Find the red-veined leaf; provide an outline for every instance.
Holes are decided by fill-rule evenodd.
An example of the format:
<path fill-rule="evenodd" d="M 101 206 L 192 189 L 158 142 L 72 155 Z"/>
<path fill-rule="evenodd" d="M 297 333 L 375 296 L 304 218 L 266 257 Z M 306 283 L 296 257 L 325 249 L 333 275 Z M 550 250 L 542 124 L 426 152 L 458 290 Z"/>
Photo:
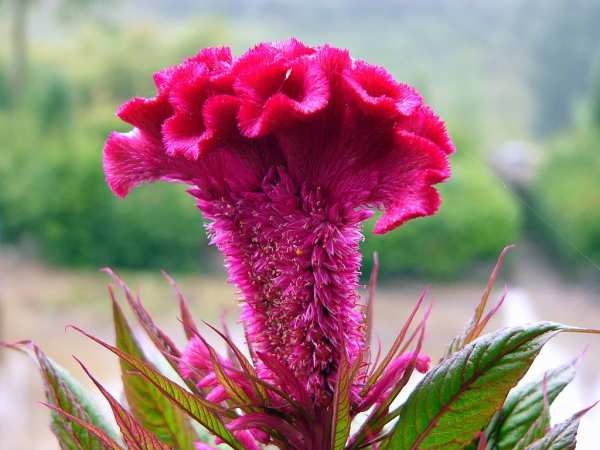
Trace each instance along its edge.
<path fill-rule="evenodd" d="M 261 352 L 256 352 L 258 357 L 273 374 L 278 380 L 279 385 L 302 405 L 307 408 L 312 404 L 307 391 L 303 385 L 289 369 L 275 358 L 268 354 Z"/>
<path fill-rule="evenodd" d="M 198 328 L 195 323 L 189 307 L 189 303 L 186 298 L 180 290 L 175 281 L 167 272 L 163 270 L 161 272 L 166 280 L 171 285 L 175 292 L 179 302 L 180 313 L 183 326 L 184 332 L 188 340 L 191 339 L 194 335 L 199 334 Z"/>
<path fill-rule="evenodd" d="M 396 338 L 390 349 L 380 364 L 374 369 L 372 374 L 370 375 L 366 384 L 362 391 L 362 395 L 364 396 L 368 390 L 372 387 L 390 363 L 399 352 L 400 347 L 403 343 L 409 328 L 414 318 L 421 306 L 427 294 L 427 290 L 425 290 L 420 297 L 403 326 L 399 334 Z"/>
<path fill-rule="evenodd" d="M 73 415 L 50 403 L 41 402 L 41 404 L 49 408 L 55 414 L 61 416 L 79 428 L 85 429 L 86 431 L 95 437 L 101 448 L 108 450 L 122 450 L 122 447 L 116 442 L 102 429 L 92 424 L 87 422 L 79 417 Z M 87 450 L 87 447 L 83 448 L 81 443 L 75 440 L 76 448 L 82 448 L 83 450 Z M 69 449 L 68 443 L 61 442 L 61 447 L 66 444 Z"/>
<path fill-rule="evenodd" d="M 108 402 L 125 441 L 130 450 L 169 450 L 171 447 L 162 442 L 139 422 L 134 417 L 134 416 L 124 409 L 119 403 L 98 381 L 89 371 L 82 362 L 75 358 L 87 375 L 101 392 Z M 178 448 L 177 444 L 172 448 Z"/>
<path fill-rule="evenodd" d="M 204 344 L 209 353 L 214 373 L 220 385 L 224 388 L 228 395 L 238 406 L 251 404 L 251 401 L 242 388 L 227 374 L 226 370 L 221 363 L 217 354 L 213 347 L 208 344 L 202 336 L 198 335 Z"/>
<path fill-rule="evenodd" d="M 160 373 L 156 370 L 145 363 L 131 356 L 126 353 L 77 327 L 73 326 L 70 327 L 109 350 L 125 361 L 142 376 L 156 387 L 168 398 L 179 407 L 187 414 L 236 450 L 243 450 L 243 448 L 237 439 L 231 433 L 224 424 L 219 415 L 231 417 L 236 417 L 236 415 L 225 410 L 217 405 L 211 403 L 189 391 Z"/>
<path fill-rule="evenodd" d="M 277 434 L 284 437 L 287 442 L 286 448 L 301 449 L 310 448 L 307 444 L 307 439 L 311 436 L 310 431 L 299 429 L 281 417 L 269 414 L 259 413 L 250 413 L 242 416 L 230 422 L 229 426 L 232 431 L 247 430 L 255 428 L 271 430 Z"/>
<path fill-rule="evenodd" d="M 527 326 L 507 328 L 493 334 L 481 337 L 448 358 L 427 374 L 400 408 L 397 423 L 385 448 L 397 450 L 410 450 L 434 448 L 439 450 L 458 449 L 467 446 L 489 421 L 497 409 L 501 406 L 509 391 L 526 372 L 544 344 L 554 335 L 570 329 L 557 323 L 542 322 Z"/>
<path fill-rule="evenodd" d="M 45 355 L 43 351 L 36 345 L 30 342 L 25 342 L 27 346 L 32 350 L 41 372 L 48 403 L 65 412 L 102 431 L 114 441 L 118 441 L 118 434 L 114 428 L 109 425 L 96 406 L 94 402 L 81 387 L 77 381 L 69 375 L 66 370 Z M 90 432 L 87 427 L 82 427 L 72 421 L 66 421 L 63 415 L 53 414 L 51 428 L 62 446 L 73 448 L 83 447 L 87 449 L 102 449 L 105 445 L 95 434 Z"/>
<path fill-rule="evenodd" d="M 124 292 L 127 302 L 146 334 L 171 366 L 190 390 L 195 393 L 199 393 L 194 383 L 185 377 L 181 376 L 179 369 L 178 362 L 181 358 L 182 354 L 166 333 L 165 333 L 156 325 L 151 316 L 144 307 L 139 297 L 134 297 L 125 282 L 109 268 L 105 268 L 101 270 L 111 276 Z"/>
<path fill-rule="evenodd" d="M 173 366 L 176 371 L 178 366 L 174 361 L 178 360 L 181 356 L 181 352 L 169 337 L 154 322 L 151 316 L 146 310 L 138 297 L 134 297 L 125 282 L 108 267 L 102 270 L 111 276 L 116 283 L 120 286 L 124 293 L 127 301 L 142 327 L 148 336 L 155 345 L 167 358 L 166 358 Z"/>
<path fill-rule="evenodd" d="M 541 378 L 535 380 L 516 387 L 508 396 L 501 410 L 497 412 L 487 428 L 486 435 L 491 447 L 497 450 L 512 450 L 544 412 L 544 382 Z M 577 360 L 573 360 L 568 363 L 547 372 L 544 376 L 546 382 L 547 400 L 550 405 L 562 391 L 573 379 L 575 375 L 575 367 Z"/>
<path fill-rule="evenodd" d="M 594 404 L 578 412 L 565 421 L 558 424 L 551 428 L 549 432 L 543 437 L 527 447 L 527 450 L 574 450 L 576 447 L 578 429 L 581 418 L 591 409 L 597 404 L 595 402 Z"/>
<path fill-rule="evenodd" d="M 124 360 L 120 358 L 121 376 L 128 405 L 135 419 L 140 422 L 143 427 L 154 432 L 162 442 L 174 448 L 181 449 L 194 449 L 194 434 L 188 419 L 179 408 L 178 408 L 153 385 L 135 373 L 132 367 Z M 122 311 L 115 298 L 111 288 L 109 286 L 109 293 L 112 300 L 116 347 L 131 356 L 143 361 L 149 366 L 154 368 L 153 364 L 147 359 L 140 345 L 134 335 Z"/>
<path fill-rule="evenodd" d="M 370 413 L 367 419 L 356 433 L 352 437 L 348 446 L 349 449 L 353 449 L 364 448 L 368 442 L 378 442 L 384 438 L 380 435 L 384 426 L 395 418 L 399 413 L 397 410 L 389 414 L 389 409 L 392 403 L 409 381 L 416 366 L 417 359 L 423 345 L 426 323 L 430 310 L 429 308 L 417 329 L 419 332 L 419 338 L 416 345 L 410 362 L 402 376 L 382 401 L 376 404 L 374 408 Z"/>
<path fill-rule="evenodd" d="M 331 450 L 343 450 L 349 437 L 351 423 L 350 408 L 350 400 L 353 375 L 354 371 L 349 365 L 344 349 L 342 349 L 335 386 L 333 402 L 332 421 L 332 435 Z"/>
<path fill-rule="evenodd" d="M 267 399 L 266 393 L 264 387 L 254 381 L 257 377 L 254 366 L 250 362 L 233 342 L 230 336 L 220 331 L 211 325 L 207 323 L 205 324 L 218 334 L 226 343 L 230 351 L 238 362 L 239 367 L 250 380 L 257 395 L 263 402 Z"/>

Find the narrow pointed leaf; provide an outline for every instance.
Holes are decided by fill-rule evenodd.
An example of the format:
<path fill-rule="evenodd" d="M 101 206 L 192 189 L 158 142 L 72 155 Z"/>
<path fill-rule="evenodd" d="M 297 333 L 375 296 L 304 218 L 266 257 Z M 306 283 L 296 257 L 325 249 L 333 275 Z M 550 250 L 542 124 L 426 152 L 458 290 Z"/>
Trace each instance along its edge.
<path fill-rule="evenodd" d="M 530 426 L 521 437 L 511 450 L 524 450 L 532 443 L 538 439 L 544 436 L 545 431 L 549 428 L 550 424 L 550 414 L 549 410 L 545 409 L 540 415 Z"/>
<path fill-rule="evenodd" d="M 60 408 L 52 404 L 42 402 L 42 404 L 52 410 L 54 414 L 58 415 L 72 423 L 73 426 L 84 429 L 91 435 L 95 437 L 97 442 L 101 448 L 109 450 L 122 450 L 121 446 L 116 442 L 105 431 L 98 427 L 89 423 L 78 417 L 68 413 Z M 61 448 L 72 448 L 69 442 L 60 442 Z M 82 444 L 78 441 L 74 442 L 76 448 L 81 448 Z"/>
<path fill-rule="evenodd" d="M 284 418 L 273 414 L 252 413 L 241 416 L 230 423 L 231 430 L 237 431 L 255 429 L 265 429 L 269 431 L 269 434 L 282 436 L 284 440 L 282 445 L 278 448 L 291 449 L 306 449 L 310 437 L 310 431 L 299 427 L 295 424 L 293 425 Z"/>
<path fill-rule="evenodd" d="M 366 328 L 365 333 L 365 342 L 367 343 L 367 347 L 370 347 L 373 331 L 373 324 L 374 304 L 377 285 L 379 268 L 379 261 L 378 252 L 373 252 L 373 266 L 369 282 L 367 306 L 365 317 Z"/>
<path fill-rule="evenodd" d="M 114 273 L 111 269 L 106 268 L 102 270 L 111 276 L 124 292 L 127 301 L 136 317 L 150 339 L 154 344 L 166 358 L 176 371 L 179 370 L 175 362 L 181 358 L 181 353 L 169 336 L 165 333 L 156 325 L 151 316 L 142 304 L 140 299 L 133 296 L 126 283 Z"/>
<path fill-rule="evenodd" d="M 544 375 L 543 386 L 543 409 L 539 416 L 529 427 L 514 446 L 513 450 L 524 450 L 532 443 L 543 436 L 550 425 L 550 404 L 548 394 L 547 377 Z"/>
<path fill-rule="evenodd" d="M 543 379 L 537 379 L 518 387 L 510 393 L 502 408 L 495 416 L 488 427 L 486 433 L 491 448 L 498 450 L 512 450 L 527 432 L 544 411 Z M 574 379 L 576 359 L 550 371 L 545 375 L 547 382 L 547 396 L 550 405 L 560 393 Z"/>
<path fill-rule="evenodd" d="M 189 390 L 195 393 L 200 393 L 197 389 L 195 383 L 191 380 L 181 375 L 178 364 L 182 356 L 181 352 L 167 334 L 165 333 L 157 326 L 148 312 L 144 307 L 139 297 L 134 297 L 126 283 L 109 268 L 106 268 L 102 270 L 111 276 L 116 283 L 120 286 L 124 293 L 128 304 L 148 337 L 178 375 Z"/>
<path fill-rule="evenodd" d="M 396 418 L 398 416 L 400 409 L 389 412 L 389 408 L 395 399 L 406 385 L 410 379 L 415 368 L 418 355 L 421 351 L 424 339 L 425 329 L 428 313 L 426 314 L 418 328 L 419 334 L 419 338 L 413 352 L 413 356 L 403 375 L 387 395 L 387 397 L 377 404 L 370 413 L 367 419 L 356 433 L 351 438 L 348 448 L 352 450 L 365 447 L 367 442 L 379 441 L 381 437 L 380 435 L 385 425 Z"/>
<path fill-rule="evenodd" d="M 304 386 L 287 367 L 274 357 L 266 353 L 260 352 L 256 352 L 257 356 L 272 372 L 277 378 L 280 387 L 298 401 L 302 405 L 306 407 L 311 404 L 308 394 Z"/>
<path fill-rule="evenodd" d="M 146 381 L 136 373 L 131 365 L 124 360 L 120 359 L 121 374 L 125 395 L 131 412 L 135 418 L 145 428 L 152 431 L 164 443 L 175 448 L 185 450 L 194 448 L 194 434 L 188 419 L 181 410 L 174 405 L 168 398 L 152 384 Z M 119 349 L 131 356 L 143 361 L 150 367 L 155 367 L 148 360 L 133 333 L 111 290 L 110 295 L 112 300 L 116 345 Z"/>
<path fill-rule="evenodd" d="M 251 401 L 246 394 L 241 386 L 238 385 L 235 380 L 228 375 L 226 370 L 221 363 L 217 354 L 213 347 L 208 344 L 203 338 L 202 339 L 209 353 L 214 373 L 219 383 L 225 390 L 231 399 L 238 405 L 247 405 L 251 403 Z"/>
<path fill-rule="evenodd" d="M 76 327 L 72 326 L 72 328 L 109 350 L 125 361 L 146 380 L 151 383 L 170 400 L 192 418 L 197 421 L 236 450 L 243 450 L 242 446 L 225 426 L 219 415 L 236 417 L 234 413 L 230 413 L 218 406 L 192 393 L 183 387 L 166 377 L 144 362 L 139 360 Z"/>
<path fill-rule="evenodd" d="M 546 435 L 529 446 L 526 450 L 573 450 L 576 448 L 578 427 L 581 419 L 589 410 L 595 406 L 595 404 L 575 414 L 565 421 L 558 424 L 551 428 Z"/>
<path fill-rule="evenodd" d="M 364 396 L 368 390 L 373 386 L 397 354 L 403 352 L 399 349 L 403 343 L 410 326 L 414 318 L 424 301 L 428 291 L 426 289 L 421 295 L 419 299 L 403 325 L 403 326 L 399 334 L 396 338 L 390 349 L 380 364 L 374 369 L 367 382 L 362 393 Z"/>
<path fill-rule="evenodd" d="M 479 338 L 441 363 L 424 377 L 400 409 L 397 423 L 385 448 L 397 450 L 435 449 L 440 450 L 461 449 L 470 444 L 504 402 L 509 391 L 525 373 L 545 343 L 555 334 L 568 328 L 557 323 L 541 322 L 527 326 L 507 328 Z"/>
<path fill-rule="evenodd" d="M 338 371 L 333 402 L 332 425 L 332 442 L 331 446 L 332 450 L 343 450 L 348 439 L 350 431 L 351 420 L 350 413 L 350 401 L 352 378 L 353 371 L 349 366 L 345 351 L 342 351 Z"/>
<path fill-rule="evenodd" d="M 171 448 L 159 440 L 153 433 L 146 429 L 141 423 L 136 420 L 134 416 L 124 409 L 119 403 L 91 374 L 87 368 L 78 360 L 77 360 L 81 367 L 107 400 L 113 412 L 114 416 L 129 450 L 168 450 Z M 172 448 L 180 448 L 175 446 Z"/>
<path fill-rule="evenodd" d="M 224 333 L 207 323 L 206 325 L 218 334 L 226 343 L 230 353 L 232 353 L 238 363 L 239 368 L 243 371 L 245 375 L 250 381 L 257 396 L 264 402 L 267 398 L 266 392 L 264 387 L 254 381 L 257 377 L 257 375 L 254 367 L 232 340 L 230 336 Z"/>
<path fill-rule="evenodd" d="M 118 432 L 104 419 L 94 403 L 77 382 L 69 375 L 67 371 L 49 358 L 36 346 L 32 344 L 33 351 L 41 371 L 48 403 L 92 426 L 101 430 L 113 440 L 118 441 Z M 93 433 L 76 422 L 66 420 L 64 414 L 58 414 L 54 412 L 52 416 L 52 429 L 63 448 L 77 448 L 81 447 L 92 450 L 105 448 L 105 444 Z"/>
<path fill-rule="evenodd" d="M 185 334 L 188 340 L 197 334 L 199 334 L 197 325 L 194 321 L 189 307 L 189 303 L 187 299 L 183 294 L 177 285 L 174 279 L 165 271 L 161 271 L 163 275 L 167 281 L 172 287 L 174 289 L 179 302 L 181 318 Z"/>

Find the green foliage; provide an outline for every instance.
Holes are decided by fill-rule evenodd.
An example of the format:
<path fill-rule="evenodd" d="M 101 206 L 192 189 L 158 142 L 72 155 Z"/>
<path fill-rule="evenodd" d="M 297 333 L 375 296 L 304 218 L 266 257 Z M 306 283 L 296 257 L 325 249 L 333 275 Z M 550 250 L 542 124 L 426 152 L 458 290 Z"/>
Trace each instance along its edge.
<path fill-rule="evenodd" d="M 181 194 L 182 187 L 170 185 L 144 187 L 131 194 L 126 205 L 115 199 L 106 186 L 102 171 L 102 148 L 110 130 L 127 131 L 130 127 L 119 122 L 114 116 L 115 105 L 135 95 L 154 95 L 151 72 L 180 61 L 183 56 L 192 54 L 191 41 L 198 48 L 213 44 L 215 38 L 223 39 L 221 23 L 215 22 L 207 26 L 200 25 L 176 36 L 159 33 L 151 26 L 117 29 L 107 26 L 83 26 L 74 44 L 60 48 L 48 47 L 43 54 L 33 59 L 25 90 L 16 101 L 11 94 L 8 69 L 0 59 L 0 177 L 3 187 L 0 193 L 0 240 L 13 243 L 30 242 L 49 262 L 68 265 L 99 267 L 107 265 L 134 268 L 164 267 L 170 270 L 190 270 L 213 256 L 207 248 L 200 215 L 195 211 L 193 198 Z"/>
<path fill-rule="evenodd" d="M 1 60 L 0 62 L 0 110 L 7 109 L 10 105 L 12 101 L 12 96 L 11 96 L 9 79 L 7 67 Z"/>
<path fill-rule="evenodd" d="M 47 402 L 56 408 L 89 424 L 111 438 L 116 439 L 117 433 L 109 424 L 99 411 L 87 392 L 61 367 L 46 356 L 37 346 L 33 345 L 33 353 L 39 365 L 45 387 Z M 74 449 L 84 448 L 92 450 L 96 449 L 100 450 L 105 448 L 101 439 L 87 428 L 77 424 L 57 412 L 53 412 L 51 427 L 58 440 L 62 443 L 61 448 Z"/>
<path fill-rule="evenodd" d="M 8 125 L 9 131 L 19 135 L 12 140 L 16 145 L 2 161 L 0 173 L 6 187 L 0 195 L 0 209 L 3 217 L 4 239 L 16 241 L 25 238 L 33 239 L 45 257 L 54 263 L 97 266 L 110 265 L 142 268 L 162 266 L 172 270 L 197 266 L 204 237 L 200 215 L 196 213 L 191 198 L 181 194 L 181 188 L 176 186 L 148 186 L 134 193 L 126 206 L 116 200 L 107 188 L 103 178 L 101 158 L 102 140 L 85 130 L 58 136 L 46 134 L 44 138 L 27 130 L 28 124 L 24 121 L 17 125 L 18 119 Z"/>
<path fill-rule="evenodd" d="M 582 253 L 596 263 L 600 263 L 600 176 L 600 153 L 598 149 L 600 134 L 597 130 L 590 129 L 567 134 L 549 148 L 547 157 L 532 188 L 531 196 L 538 215 L 533 218 L 535 224 L 546 238 L 549 245 L 554 248 L 563 259 L 567 266 L 582 268 L 589 265 Z"/>
<path fill-rule="evenodd" d="M 502 404 L 509 391 L 526 372 L 541 349 L 551 336 L 562 330 L 563 326 L 552 323 L 538 323 L 530 326 L 509 328 L 480 338 L 448 358 L 428 373 L 401 407 L 397 423 L 386 448 L 397 450 L 412 449 L 462 449 L 472 441 L 476 433 L 485 427 L 495 412 Z"/>
<path fill-rule="evenodd" d="M 573 450 L 576 448 L 577 434 L 579 423 L 582 416 L 594 406 L 593 404 L 592 406 L 576 413 L 568 419 L 554 426 L 541 438 L 528 447 L 528 450 Z"/>
<path fill-rule="evenodd" d="M 49 73 L 47 79 L 41 80 L 34 87 L 29 94 L 31 98 L 32 107 L 42 132 L 47 132 L 51 130 L 67 126 L 71 123 L 72 107 L 72 100 L 69 86 L 64 77 L 59 74 Z"/>
<path fill-rule="evenodd" d="M 600 4 L 595 0 L 536 0 L 529 2 L 525 2 L 517 26 L 525 31 L 519 37 L 529 49 L 531 66 L 530 75 L 530 87 L 535 99 L 536 113 L 534 117 L 534 126 L 540 133 L 551 134 L 572 124 L 572 109 L 575 102 L 583 97 L 591 86 L 595 60 L 600 54 L 600 29 L 597 25 L 600 15 Z M 577 71 L 570 70 L 577 66 Z"/>
<path fill-rule="evenodd" d="M 193 432 L 187 417 L 166 398 L 158 389 L 135 374 L 133 368 L 122 359 L 120 363 L 122 380 L 126 398 L 132 415 L 144 429 L 152 429 L 158 439 L 172 448 L 176 448 L 184 450 L 193 449 Z M 148 365 L 153 366 L 151 362 L 145 356 L 141 346 L 132 331 L 120 307 L 113 297 L 113 315 L 115 330 L 115 339 L 117 348 L 129 355 L 145 361 Z"/>
<path fill-rule="evenodd" d="M 595 74 L 591 88 L 589 94 L 588 105 L 586 105 L 589 109 L 590 121 L 592 125 L 596 128 L 600 128 L 600 57 L 596 62 Z"/>
<path fill-rule="evenodd" d="M 226 411 L 217 404 L 213 404 L 186 389 L 159 372 L 145 361 L 130 355 L 78 329 L 83 334 L 115 354 L 129 365 L 135 372 L 139 376 L 159 390 L 165 397 L 187 414 L 191 418 L 201 424 L 236 450 L 243 450 L 243 448 L 226 427 L 218 413 L 227 415 Z"/>
<path fill-rule="evenodd" d="M 110 406 L 125 443 L 130 450 L 170 450 L 170 447 L 159 440 L 154 433 L 137 422 L 133 415 L 123 406 L 95 379 L 84 365 L 80 363 L 83 369 L 108 402 Z"/>
<path fill-rule="evenodd" d="M 125 100 L 133 96 L 154 96 L 155 89 L 151 74 L 167 66 L 180 63 L 184 59 L 196 53 L 199 49 L 227 41 L 224 31 L 224 26 L 219 21 L 207 20 L 196 23 L 175 35 L 150 24 L 123 28 L 108 27 L 104 28 L 92 27 L 85 28 L 78 37 L 78 45 L 69 50 L 55 48 L 56 56 L 63 58 L 64 70 L 68 74 L 70 83 L 80 100 L 84 105 L 110 101 L 114 111 L 114 103 Z M 86 65 L 81 64 L 82 58 L 86 61 Z M 111 117 L 113 111 L 106 111 Z"/>
<path fill-rule="evenodd" d="M 521 224 L 520 210 L 512 196 L 493 175 L 477 156 L 471 154 L 461 158 L 458 154 L 453 163 L 453 175 L 450 180 L 438 187 L 442 197 L 442 206 L 438 214 L 425 220 L 417 219 L 386 235 L 378 236 L 371 234 L 372 224 L 366 226 L 366 239 L 362 248 L 365 259 L 365 273 L 369 272 L 372 265 L 372 255 L 375 250 L 379 253 L 382 277 L 400 274 L 415 274 L 430 277 L 446 278 L 462 273 L 476 262 L 493 259 L 497 249 L 518 240 Z"/>
<path fill-rule="evenodd" d="M 351 385 L 353 377 L 352 370 L 349 366 L 346 358 L 343 353 L 339 370 L 334 394 L 332 420 L 332 429 L 331 434 L 332 438 L 331 445 L 331 450 L 343 450 L 348 439 L 352 420 L 351 415 L 351 402 L 350 400 L 352 385 Z"/>
<path fill-rule="evenodd" d="M 562 366 L 556 368 L 546 373 L 542 379 L 538 379 L 520 386 L 510 393 L 504 405 L 491 422 L 486 431 L 489 446 L 494 450 L 512 450 L 528 433 L 532 428 L 536 429 L 535 424 L 543 414 L 545 408 L 544 394 L 551 405 L 555 399 L 573 379 L 575 375 L 575 360 Z M 544 421 L 541 427 L 542 436 L 545 428 L 550 424 Z M 541 432 L 538 428 L 535 432 Z"/>

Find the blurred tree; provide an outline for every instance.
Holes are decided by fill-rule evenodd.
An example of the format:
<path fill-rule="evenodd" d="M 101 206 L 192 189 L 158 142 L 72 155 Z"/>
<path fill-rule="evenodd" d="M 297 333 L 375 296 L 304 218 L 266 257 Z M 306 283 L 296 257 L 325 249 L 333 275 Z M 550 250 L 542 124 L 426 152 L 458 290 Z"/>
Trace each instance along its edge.
<path fill-rule="evenodd" d="M 12 85 L 14 97 L 18 98 L 22 92 L 28 80 L 28 33 L 29 17 L 32 11 L 32 6 L 40 1 L 38 0 L 10 0 L 12 9 L 11 28 L 12 75 Z M 74 14 L 80 14 L 89 10 L 99 0 L 60 0 L 57 4 L 56 9 L 62 17 L 69 17 Z"/>
<path fill-rule="evenodd" d="M 517 28 L 526 31 L 524 36 L 519 32 L 519 45 L 523 44 L 522 38 L 531 45 L 533 66 L 530 80 L 537 106 L 534 124 L 537 131 L 542 134 L 551 134 L 564 129 L 570 124 L 573 104 L 589 91 L 594 62 L 600 50 L 600 2 L 596 0 L 538 0 L 531 2 L 524 2 Z"/>
<path fill-rule="evenodd" d="M 0 63 L 0 110 L 6 109 L 10 106 L 12 95 L 11 96 L 10 82 L 9 75 L 4 64 Z"/>
<path fill-rule="evenodd" d="M 590 99 L 589 104 L 592 126 L 600 131 L 600 58 L 598 58 L 596 65 L 591 91 Z"/>
<path fill-rule="evenodd" d="M 22 90 L 26 79 L 28 58 L 27 57 L 27 28 L 28 22 L 27 18 L 33 0 L 12 0 L 11 48 L 13 61 L 12 73 L 13 93 L 17 97 Z"/>

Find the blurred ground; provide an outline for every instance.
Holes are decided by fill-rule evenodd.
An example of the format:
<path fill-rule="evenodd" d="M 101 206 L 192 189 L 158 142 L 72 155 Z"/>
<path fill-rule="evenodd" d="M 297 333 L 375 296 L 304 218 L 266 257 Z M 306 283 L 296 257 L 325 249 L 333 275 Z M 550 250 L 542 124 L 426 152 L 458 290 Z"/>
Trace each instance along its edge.
<path fill-rule="evenodd" d="M 0 260 L 0 306 L 2 314 L 1 331 L 3 340 L 30 338 L 43 345 L 45 351 L 91 388 L 70 355 L 80 356 L 97 377 L 118 393 L 117 366 L 113 356 L 70 331 L 59 332 L 65 325 L 74 323 L 103 338 L 112 339 L 110 309 L 104 289 L 109 277 L 101 273 L 89 271 L 70 271 L 51 268 L 4 250 Z M 510 254 L 509 276 L 510 294 L 503 312 L 489 328 L 493 329 L 505 324 L 541 319 L 558 321 L 588 327 L 600 327 L 599 287 L 576 285 L 563 281 L 532 245 L 524 243 Z M 21 355 L 2 351 L 0 366 L 0 448 L 4 450 L 52 450 L 58 448 L 47 427 L 48 413 L 38 402 L 43 399 L 42 388 L 33 364 Z M 480 296 L 484 286 L 484 280 L 432 284 L 430 298 L 434 301 L 426 347 L 434 361 L 442 354 L 445 345 L 462 327 Z M 590 348 L 580 368 L 576 384 L 565 391 L 565 411 L 560 411 L 557 417 L 562 417 L 600 397 L 600 381 L 597 374 L 600 370 L 600 341 L 589 335 L 577 336 L 559 336 L 543 353 L 540 364 L 555 365 L 579 353 L 589 344 Z M 223 279 L 187 275 L 176 277 L 180 287 L 189 298 L 196 317 L 214 323 L 218 322 L 222 311 L 231 310 L 228 320 L 234 327 L 234 336 L 241 338 L 239 327 L 235 327 L 236 303 L 234 293 Z M 422 282 L 403 281 L 379 288 L 375 311 L 376 332 L 385 348 L 389 346 L 408 312 L 425 286 Z M 182 343 L 183 336 L 178 324 L 175 298 L 168 285 L 156 273 L 122 273 L 133 290 L 140 290 L 142 299 L 164 329 Z M 594 450 L 597 442 L 593 425 L 599 417 L 591 415 L 583 420 L 581 428 L 580 450 Z"/>

